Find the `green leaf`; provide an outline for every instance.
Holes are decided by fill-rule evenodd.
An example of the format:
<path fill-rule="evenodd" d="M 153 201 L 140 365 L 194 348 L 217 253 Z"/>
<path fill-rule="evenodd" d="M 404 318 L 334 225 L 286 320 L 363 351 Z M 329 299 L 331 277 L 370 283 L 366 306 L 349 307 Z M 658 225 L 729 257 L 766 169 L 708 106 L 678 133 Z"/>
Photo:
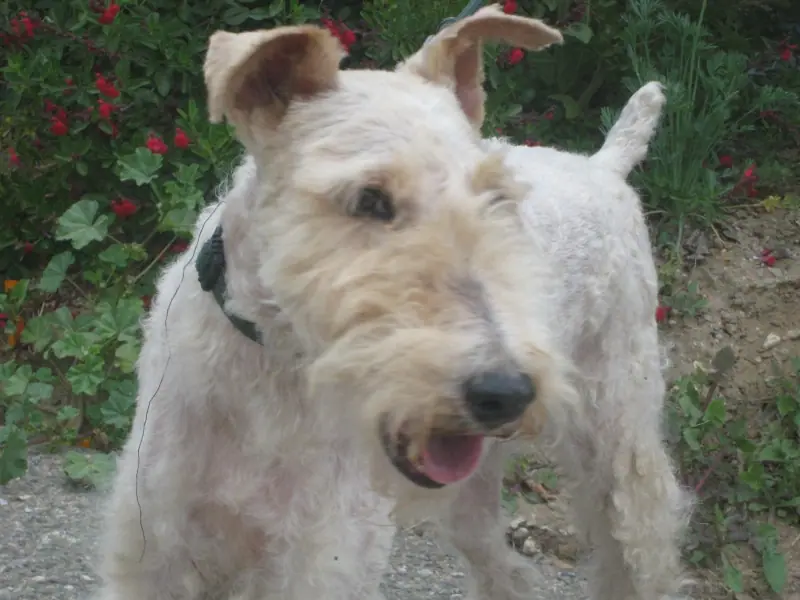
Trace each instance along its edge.
<path fill-rule="evenodd" d="M 98 304 L 96 312 L 101 315 L 95 324 L 94 331 L 103 339 L 117 338 L 121 336 L 134 337 L 138 330 L 138 323 L 142 313 L 142 301 L 137 298 L 126 298 L 119 301 L 115 308 L 106 302 Z"/>
<path fill-rule="evenodd" d="M 131 374 L 135 370 L 136 362 L 138 358 L 140 350 L 140 345 L 137 341 L 132 341 L 121 344 L 115 351 L 115 364 L 125 373 Z"/>
<path fill-rule="evenodd" d="M 129 258 L 129 254 L 125 245 L 121 244 L 112 244 L 97 256 L 102 261 L 111 264 L 118 268 L 123 268 L 128 265 Z"/>
<path fill-rule="evenodd" d="M 716 397 L 708 405 L 705 412 L 705 417 L 707 420 L 719 425 L 723 424 L 725 422 L 726 412 L 725 404 L 722 398 Z"/>
<path fill-rule="evenodd" d="M 234 5 L 223 13 L 222 18 L 225 23 L 232 26 L 238 26 L 248 19 L 250 11 L 248 8 L 240 6 Z"/>
<path fill-rule="evenodd" d="M 47 383 L 37 382 L 31 382 L 26 389 L 26 394 L 30 401 L 38 404 L 41 400 L 47 400 L 51 398 L 54 390 L 53 385 Z"/>
<path fill-rule="evenodd" d="M 4 391 L 7 396 L 20 396 L 24 395 L 32 377 L 33 371 L 30 365 L 23 365 L 16 370 L 6 381 L 4 387 Z"/>
<path fill-rule="evenodd" d="M 777 400 L 777 407 L 781 417 L 784 417 L 792 412 L 796 409 L 797 405 L 795 399 L 790 396 L 786 395 L 780 395 Z"/>
<path fill-rule="evenodd" d="M 135 386 L 130 382 L 124 382 L 130 385 L 121 385 L 111 392 L 108 399 L 101 407 L 101 413 L 104 423 L 121 430 L 125 430 L 130 427 L 135 409 Z"/>
<path fill-rule="evenodd" d="M 3 485 L 15 478 L 21 477 L 27 471 L 27 440 L 24 431 L 17 427 L 13 426 L 5 426 L 0 428 L 0 485 Z"/>
<path fill-rule="evenodd" d="M 723 577 L 725 583 L 730 590 L 736 593 L 743 593 L 743 580 L 741 571 L 731 564 L 727 558 L 723 554 Z"/>
<path fill-rule="evenodd" d="M 64 458 L 64 472 L 67 478 L 74 483 L 84 486 L 98 488 L 108 482 L 115 470 L 116 462 L 113 455 L 97 453 L 93 454 L 86 454 L 74 451 L 68 451 Z"/>
<path fill-rule="evenodd" d="M 118 164 L 120 171 L 120 180 L 125 181 L 132 180 L 139 186 L 147 184 L 154 180 L 163 164 L 163 155 L 151 153 L 147 148 L 139 147 L 131 154 L 118 158 Z"/>
<path fill-rule="evenodd" d="M 161 224 L 160 229 L 164 229 L 178 233 L 189 233 L 193 232 L 197 216 L 197 212 L 195 210 L 183 208 L 179 208 L 170 211 L 166 214 Z"/>
<path fill-rule="evenodd" d="M 569 120 L 579 117 L 582 112 L 580 105 L 570 96 L 565 94 L 553 94 L 548 97 L 559 102 L 564 106 L 565 112 L 565 118 Z"/>
<path fill-rule="evenodd" d="M 782 594 L 784 588 L 786 583 L 787 573 L 784 554 L 777 552 L 771 551 L 762 552 L 762 566 L 765 578 L 771 589 L 777 594 Z"/>
<path fill-rule="evenodd" d="M 85 332 L 70 330 L 64 333 L 63 337 L 52 345 L 52 352 L 59 358 L 74 358 L 81 359 L 89 355 L 95 343 L 99 341 L 98 336 L 91 332 Z"/>
<path fill-rule="evenodd" d="M 59 422 L 64 423 L 71 420 L 76 418 L 81 414 L 79 410 L 73 406 L 67 405 L 61 407 L 57 413 L 56 417 Z"/>
<path fill-rule="evenodd" d="M 54 256 L 49 262 L 43 271 L 41 279 L 38 284 L 38 288 L 48 293 L 52 293 L 58 290 L 66 276 L 68 269 L 76 261 L 73 253 L 69 251 L 65 251 Z"/>
<path fill-rule="evenodd" d="M 91 396 L 96 395 L 99 385 L 105 380 L 104 365 L 103 361 L 100 357 L 94 356 L 89 356 L 86 360 L 71 367 L 66 373 L 66 377 L 72 387 L 72 391 L 76 394 L 83 394 Z"/>
<path fill-rule="evenodd" d="M 99 204 L 95 201 L 84 198 L 73 205 L 59 218 L 56 236 L 57 240 L 69 240 L 75 249 L 82 249 L 93 241 L 102 241 L 107 234 L 109 224 L 111 220 L 108 215 L 97 215 Z"/>
<path fill-rule="evenodd" d="M 53 329 L 52 320 L 49 314 L 43 315 L 31 318 L 26 324 L 21 336 L 24 343 L 33 345 L 35 352 L 41 353 L 49 346 L 53 339 L 55 333 Z"/>
<path fill-rule="evenodd" d="M 573 37 L 586 44 L 592 39 L 593 33 L 588 24 L 581 22 L 573 22 L 561 32 L 564 34 Z"/>
<path fill-rule="evenodd" d="M 760 491 L 763 487 L 764 470 L 762 465 L 759 463 L 753 463 L 739 475 L 739 479 L 755 491 Z"/>
<path fill-rule="evenodd" d="M 157 71 L 155 77 L 156 90 L 162 97 L 166 97 L 169 93 L 171 89 L 171 73 L 165 69 L 162 68 Z"/>
<path fill-rule="evenodd" d="M 693 428 L 685 428 L 682 433 L 684 439 L 689 447 L 693 450 L 700 450 L 700 444 L 698 438 L 699 435 L 697 430 Z"/>

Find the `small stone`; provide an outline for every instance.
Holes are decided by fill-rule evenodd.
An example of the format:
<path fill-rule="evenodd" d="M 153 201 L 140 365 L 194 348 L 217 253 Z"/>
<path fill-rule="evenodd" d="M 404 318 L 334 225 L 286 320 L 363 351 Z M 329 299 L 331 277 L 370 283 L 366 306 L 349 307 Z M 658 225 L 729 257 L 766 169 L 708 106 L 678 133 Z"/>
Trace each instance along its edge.
<path fill-rule="evenodd" d="M 46 579 L 44 576 L 40 575 L 36 575 L 31 578 L 32 581 L 36 583 L 41 583 L 45 581 Z"/>
<path fill-rule="evenodd" d="M 513 532 L 512 538 L 516 545 L 522 544 L 530 535 L 530 533 L 528 529 L 524 527 L 520 527 Z"/>
<path fill-rule="evenodd" d="M 515 517 L 510 523 L 509 527 L 513 530 L 515 530 L 522 526 L 525 522 L 525 519 L 521 517 Z"/>
<path fill-rule="evenodd" d="M 768 350 L 773 348 L 781 343 L 782 339 L 778 335 L 774 333 L 767 334 L 767 336 L 762 346 L 763 350 Z"/>
<path fill-rule="evenodd" d="M 420 577 L 429 577 L 433 575 L 433 573 L 430 569 L 424 568 L 423 569 L 419 569 L 416 574 Z"/>
<path fill-rule="evenodd" d="M 800 329 L 794 329 L 788 331 L 786 337 L 790 340 L 795 340 L 800 339 Z"/>
<path fill-rule="evenodd" d="M 526 539 L 522 547 L 522 553 L 527 556 L 531 556 L 535 555 L 538 551 L 538 546 L 533 538 L 528 537 L 530 538 Z"/>

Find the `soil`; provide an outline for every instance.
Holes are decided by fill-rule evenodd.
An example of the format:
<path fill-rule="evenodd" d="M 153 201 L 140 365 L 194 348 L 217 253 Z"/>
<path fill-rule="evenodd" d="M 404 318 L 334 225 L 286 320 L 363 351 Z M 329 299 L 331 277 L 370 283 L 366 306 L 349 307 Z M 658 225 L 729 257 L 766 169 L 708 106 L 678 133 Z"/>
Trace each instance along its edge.
<path fill-rule="evenodd" d="M 722 229 L 686 235 L 683 250 L 691 260 L 679 274 L 674 289 L 687 289 L 691 282 L 697 283 L 697 294 L 705 299 L 706 305 L 693 316 L 676 315 L 663 324 L 661 334 L 669 353 L 668 381 L 693 372 L 698 363 L 707 367 L 719 349 L 730 346 L 736 357 L 735 365 L 728 371 L 719 388 L 729 410 L 739 414 L 759 414 L 761 405 L 771 397 L 768 385 L 778 369 L 788 372 L 792 357 L 800 357 L 800 211 L 776 210 L 772 212 L 739 211 Z M 527 518 L 527 526 L 540 549 L 568 566 L 580 561 L 580 548 L 565 518 L 565 497 L 556 495 L 548 502 L 520 504 L 519 516 Z M 698 584 L 692 596 L 710 598 L 736 598 L 742 600 L 773 597 L 760 576 L 760 559 L 748 544 L 742 544 L 735 563 L 744 575 L 745 593 L 735 595 L 727 590 L 718 573 L 710 571 L 697 572 Z M 788 573 L 784 598 L 800 599 L 800 529 L 778 521 L 773 523 L 779 530 L 779 549 L 784 552 Z M 777 259 L 770 268 L 761 261 L 763 249 L 770 249 Z M 711 501 L 701 493 L 700 503 Z"/>

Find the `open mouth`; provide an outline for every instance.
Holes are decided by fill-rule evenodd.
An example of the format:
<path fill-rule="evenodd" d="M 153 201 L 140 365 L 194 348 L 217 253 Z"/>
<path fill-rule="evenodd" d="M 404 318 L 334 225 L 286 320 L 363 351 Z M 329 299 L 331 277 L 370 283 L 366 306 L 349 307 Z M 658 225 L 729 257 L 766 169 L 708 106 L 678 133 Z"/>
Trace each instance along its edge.
<path fill-rule="evenodd" d="M 398 434 L 397 439 L 393 441 L 385 422 L 381 420 L 380 429 L 380 439 L 384 449 L 395 468 L 414 484 L 429 489 L 436 489 L 465 479 L 478 469 L 483 448 L 484 436 L 479 434 L 432 434 L 422 449 L 414 456 L 410 455 L 411 448 L 410 439 L 403 433 Z"/>

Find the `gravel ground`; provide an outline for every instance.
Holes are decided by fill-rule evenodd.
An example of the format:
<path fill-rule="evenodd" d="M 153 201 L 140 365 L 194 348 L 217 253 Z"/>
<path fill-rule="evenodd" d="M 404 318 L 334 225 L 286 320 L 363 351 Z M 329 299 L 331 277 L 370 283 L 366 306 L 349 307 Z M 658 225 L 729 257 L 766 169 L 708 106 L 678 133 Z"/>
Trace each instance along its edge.
<path fill-rule="evenodd" d="M 98 527 L 97 510 L 98 494 L 77 490 L 67 482 L 62 472 L 60 457 L 48 455 L 31 456 L 29 470 L 25 477 L 0 488 L 0 600 L 85 600 L 97 583 L 92 568 L 92 555 Z M 460 560 L 441 551 L 435 541 L 424 535 L 401 532 L 397 538 L 394 551 L 384 584 L 384 590 L 388 600 L 457 600 L 463 597 L 464 566 Z M 586 597 L 582 580 L 575 572 L 556 569 L 545 557 L 532 558 L 542 570 L 546 583 L 530 600 L 582 600 Z"/>

